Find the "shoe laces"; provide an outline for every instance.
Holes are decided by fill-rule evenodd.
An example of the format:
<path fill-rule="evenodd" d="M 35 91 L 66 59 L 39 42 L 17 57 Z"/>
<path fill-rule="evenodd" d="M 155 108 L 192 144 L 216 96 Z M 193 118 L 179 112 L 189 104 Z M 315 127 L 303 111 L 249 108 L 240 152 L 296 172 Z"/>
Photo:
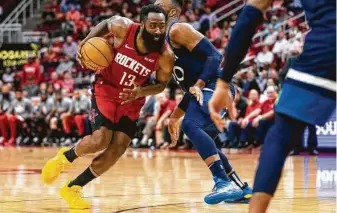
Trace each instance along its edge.
<path fill-rule="evenodd" d="M 65 160 L 58 160 L 57 163 L 57 167 L 62 169 L 62 171 L 65 170 L 65 166 L 66 164 Z M 60 158 L 59 155 L 58 158 Z"/>
<path fill-rule="evenodd" d="M 213 192 L 217 191 L 219 192 L 223 192 L 227 191 L 228 192 L 234 190 L 234 188 L 232 184 L 232 183 L 229 182 L 217 181 L 214 186 L 212 190 Z"/>
<path fill-rule="evenodd" d="M 82 194 L 81 188 L 76 188 L 78 187 L 74 188 L 73 187 L 74 197 L 78 198 L 82 198 L 83 196 L 83 192 Z"/>
<path fill-rule="evenodd" d="M 213 192 L 222 187 L 224 184 L 222 181 L 217 181 L 214 186 L 212 190 Z"/>

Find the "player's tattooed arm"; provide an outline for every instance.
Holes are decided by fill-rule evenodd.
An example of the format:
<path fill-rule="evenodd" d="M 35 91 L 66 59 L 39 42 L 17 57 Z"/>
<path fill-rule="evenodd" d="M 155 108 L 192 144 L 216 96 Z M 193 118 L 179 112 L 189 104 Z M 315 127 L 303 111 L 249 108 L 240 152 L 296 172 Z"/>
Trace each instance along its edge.
<path fill-rule="evenodd" d="M 112 17 L 104 20 L 94 27 L 87 36 L 82 42 L 83 43 L 89 39 L 95 37 L 104 37 L 110 34 L 112 34 L 118 39 L 123 39 L 126 34 L 129 27 L 133 22 L 129 19 L 124 17 L 118 16 L 114 16 Z"/>
<path fill-rule="evenodd" d="M 114 46 L 117 47 L 123 42 L 124 38 L 126 35 L 131 24 L 132 26 L 133 22 L 133 21 L 127 18 L 119 16 L 114 16 L 107 20 L 107 25 L 109 33 L 110 34 L 114 35 Z"/>
<path fill-rule="evenodd" d="M 79 45 L 76 58 L 83 68 L 83 65 L 82 61 L 83 59 L 81 53 L 81 49 L 84 43 L 91 38 L 96 37 L 104 37 L 110 34 L 114 34 L 113 46 L 118 46 L 123 40 L 126 34 L 129 27 L 133 22 L 131 20 L 124 17 L 116 16 L 111 17 L 111 18 L 104 20 L 94 27 L 86 37 L 87 38 L 83 39 Z"/>

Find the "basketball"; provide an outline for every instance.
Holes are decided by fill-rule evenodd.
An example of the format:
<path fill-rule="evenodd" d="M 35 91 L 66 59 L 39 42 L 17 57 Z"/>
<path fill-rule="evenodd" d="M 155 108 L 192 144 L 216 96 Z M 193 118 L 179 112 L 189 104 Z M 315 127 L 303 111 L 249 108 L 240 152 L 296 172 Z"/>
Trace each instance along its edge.
<path fill-rule="evenodd" d="M 114 56 L 113 55 L 112 47 L 111 46 L 106 39 L 98 37 L 93 37 L 86 41 L 82 47 L 81 52 L 81 54 L 83 58 L 83 62 L 86 67 L 95 71 L 100 70 L 101 70 L 108 67 L 112 61 Z"/>

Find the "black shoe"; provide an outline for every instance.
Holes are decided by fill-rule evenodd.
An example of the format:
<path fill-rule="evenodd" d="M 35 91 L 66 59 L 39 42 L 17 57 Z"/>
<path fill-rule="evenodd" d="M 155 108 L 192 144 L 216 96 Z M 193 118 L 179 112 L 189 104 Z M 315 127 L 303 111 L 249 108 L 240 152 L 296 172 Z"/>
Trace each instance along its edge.
<path fill-rule="evenodd" d="M 50 138 L 43 138 L 42 141 L 42 146 L 51 146 L 53 142 L 52 141 Z"/>
<path fill-rule="evenodd" d="M 227 149 L 232 147 L 232 143 L 233 142 L 226 140 L 223 145 L 222 148 L 223 148 Z"/>
<path fill-rule="evenodd" d="M 309 151 L 309 155 L 313 155 L 314 156 L 319 155 L 319 152 L 315 149 L 313 149 Z"/>
<path fill-rule="evenodd" d="M 243 149 L 249 147 L 250 145 L 248 141 L 241 141 L 240 143 L 239 141 L 238 147 L 239 149 Z"/>
<path fill-rule="evenodd" d="M 167 147 L 168 143 L 166 142 L 161 142 L 160 144 L 156 145 L 156 149 L 159 149 Z"/>
<path fill-rule="evenodd" d="M 188 143 L 184 143 L 184 144 L 177 147 L 178 151 L 179 150 L 191 149 L 191 148 Z"/>
<path fill-rule="evenodd" d="M 300 152 L 297 150 L 293 150 L 290 154 L 291 156 L 295 156 L 300 155 Z"/>
<path fill-rule="evenodd" d="M 252 144 L 254 148 L 256 148 L 260 146 L 262 144 L 258 141 L 253 141 L 253 143 Z"/>

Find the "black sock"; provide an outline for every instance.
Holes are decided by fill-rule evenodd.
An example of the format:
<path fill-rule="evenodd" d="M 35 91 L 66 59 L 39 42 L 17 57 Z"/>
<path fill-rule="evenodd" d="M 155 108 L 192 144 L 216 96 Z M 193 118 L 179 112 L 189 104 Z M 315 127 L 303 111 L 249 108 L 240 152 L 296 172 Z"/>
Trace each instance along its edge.
<path fill-rule="evenodd" d="M 90 168 L 88 168 L 76 178 L 68 184 L 68 187 L 70 187 L 74 185 L 80 186 L 82 187 L 89 183 L 91 181 L 97 177 L 91 172 Z"/>
<path fill-rule="evenodd" d="M 49 131 L 47 137 L 52 138 L 54 138 L 56 135 L 56 131 L 57 130 L 53 129 Z"/>
<path fill-rule="evenodd" d="M 233 173 L 232 171 L 229 175 L 228 173 L 228 176 L 236 185 L 242 189 L 244 189 L 247 185 L 247 184 L 242 182 L 234 170 Z"/>
<path fill-rule="evenodd" d="M 73 162 L 74 160 L 78 158 L 78 157 L 75 152 L 75 146 L 73 147 L 69 150 L 65 152 L 64 153 L 65 156 L 69 162 Z"/>
<path fill-rule="evenodd" d="M 56 138 L 57 134 L 57 130 L 53 129 L 51 130 L 49 131 L 51 132 L 49 132 L 47 137 L 51 140 L 52 143 L 55 143 Z"/>

